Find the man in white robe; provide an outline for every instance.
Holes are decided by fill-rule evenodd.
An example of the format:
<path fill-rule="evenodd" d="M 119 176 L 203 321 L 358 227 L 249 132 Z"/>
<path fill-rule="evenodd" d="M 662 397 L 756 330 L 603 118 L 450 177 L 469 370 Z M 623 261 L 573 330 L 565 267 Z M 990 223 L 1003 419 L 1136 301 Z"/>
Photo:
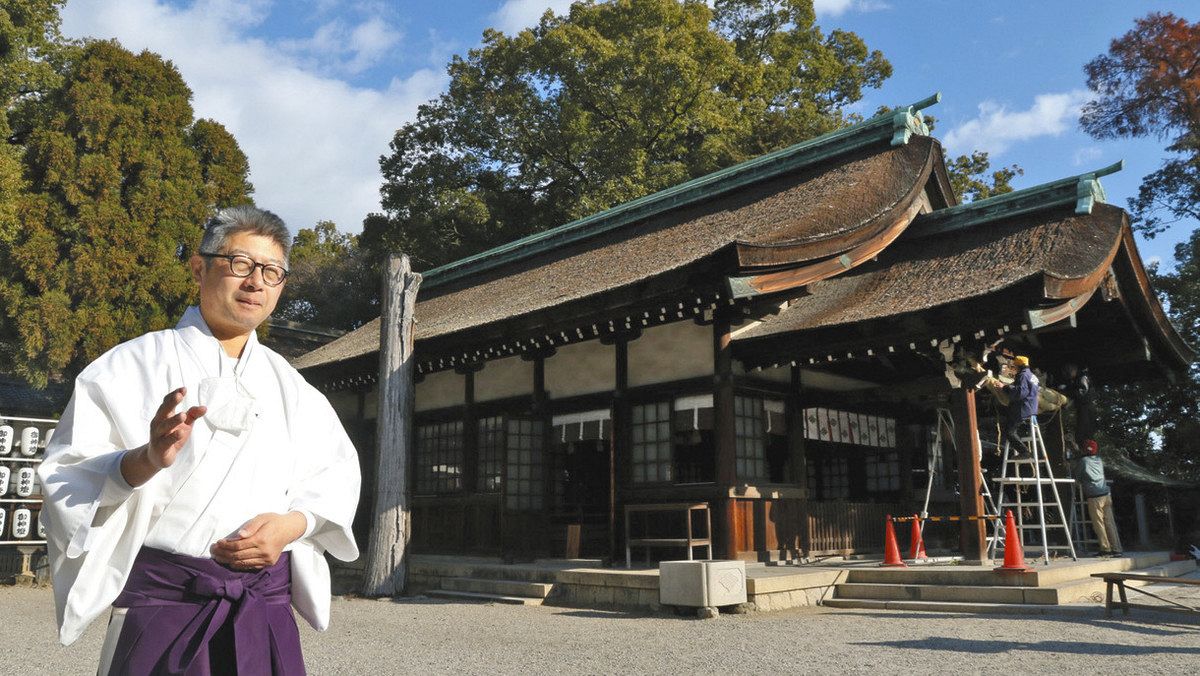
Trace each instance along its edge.
<path fill-rule="evenodd" d="M 303 672 L 298 636 L 287 602 L 318 631 L 328 628 L 331 580 L 324 553 L 349 562 L 360 554 L 350 529 L 361 486 L 357 455 L 329 402 L 277 354 L 257 342 L 254 330 L 271 314 L 283 289 L 291 238 L 279 217 L 249 206 L 224 210 L 207 224 L 203 242 L 189 263 L 200 290 L 200 306 L 189 308 L 176 328 L 150 333 L 115 347 L 82 371 L 39 472 L 46 494 L 46 528 L 61 642 L 70 644 L 115 602 L 99 673 L 163 673 L 222 672 L 232 659 L 242 671 L 264 669 L 269 673 Z M 153 631 L 123 631 L 123 625 L 146 605 L 169 605 L 194 619 L 187 634 L 151 641 L 163 633 L 162 614 Z M 154 566 L 168 566 L 183 587 L 167 590 L 142 588 L 162 576 Z M 266 578 L 289 583 L 268 592 L 254 590 Z M 273 614 L 268 634 L 260 624 L 269 605 Z"/>

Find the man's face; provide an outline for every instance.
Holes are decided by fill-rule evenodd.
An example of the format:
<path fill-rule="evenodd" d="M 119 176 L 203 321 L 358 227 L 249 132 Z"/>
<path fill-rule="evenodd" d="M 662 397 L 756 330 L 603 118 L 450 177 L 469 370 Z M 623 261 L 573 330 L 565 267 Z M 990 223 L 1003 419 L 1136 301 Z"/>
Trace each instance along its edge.
<path fill-rule="evenodd" d="M 285 285 L 269 286 L 263 280 L 261 267 L 256 267 L 249 277 L 233 276 L 227 259 L 217 258 L 206 259 L 194 255 L 190 263 L 193 275 L 200 288 L 200 309 L 214 336 L 222 340 L 250 333 L 272 314 Z M 219 251 L 213 253 L 246 255 L 257 263 L 285 266 L 283 249 L 271 238 L 249 232 L 240 232 L 229 236 Z"/>

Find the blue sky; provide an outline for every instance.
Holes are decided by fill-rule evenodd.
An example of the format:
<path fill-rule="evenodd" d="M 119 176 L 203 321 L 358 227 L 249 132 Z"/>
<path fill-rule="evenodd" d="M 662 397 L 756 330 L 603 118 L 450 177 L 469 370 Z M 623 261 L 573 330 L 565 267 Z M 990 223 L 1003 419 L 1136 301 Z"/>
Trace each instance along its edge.
<path fill-rule="evenodd" d="M 118 38 L 127 48 L 154 50 L 175 62 L 193 90 L 197 115 L 216 119 L 231 129 L 248 155 L 258 203 L 281 214 L 294 230 L 328 218 L 350 233 L 360 230 L 362 216 L 378 209 L 378 160 L 396 128 L 412 118 L 418 105 L 440 93 L 446 84 L 444 68 L 450 56 L 474 47 L 487 26 L 512 32 L 534 23 L 546 8 L 563 11 L 570 2 L 561 0 L 165 0 L 67 0 L 63 31 L 73 37 Z M 1126 170 L 1103 180 L 1111 202 L 1121 206 L 1163 159 L 1162 140 L 1095 141 L 1078 130 L 1077 109 L 1088 98 L 1082 67 L 1149 11 L 1170 11 L 1196 22 L 1200 15 L 1196 2 L 1140 2 L 1132 0 L 971 2 L 954 0 L 816 0 L 820 26 L 853 30 L 892 61 L 895 73 L 880 90 L 868 90 L 857 110 L 870 113 L 879 105 L 911 103 L 940 90 L 943 102 L 927 111 L 939 119 L 934 133 L 954 154 L 987 149 L 995 163 L 1020 165 L 1026 172 L 1015 184 L 1024 187 L 1126 160 Z M 1170 265 L 1174 244 L 1186 237 L 1197 224 L 1185 221 L 1152 241 L 1141 240 L 1142 257 Z"/>

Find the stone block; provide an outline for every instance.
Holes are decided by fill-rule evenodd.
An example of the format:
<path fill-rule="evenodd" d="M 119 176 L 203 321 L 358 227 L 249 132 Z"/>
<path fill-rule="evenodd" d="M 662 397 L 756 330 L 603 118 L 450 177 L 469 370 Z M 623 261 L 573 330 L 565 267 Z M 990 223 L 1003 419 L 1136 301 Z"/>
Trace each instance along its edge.
<path fill-rule="evenodd" d="M 723 606 L 746 602 L 747 598 L 745 563 L 741 561 L 665 561 L 660 564 L 660 599 L 663 604 L 690 607 Z"/>

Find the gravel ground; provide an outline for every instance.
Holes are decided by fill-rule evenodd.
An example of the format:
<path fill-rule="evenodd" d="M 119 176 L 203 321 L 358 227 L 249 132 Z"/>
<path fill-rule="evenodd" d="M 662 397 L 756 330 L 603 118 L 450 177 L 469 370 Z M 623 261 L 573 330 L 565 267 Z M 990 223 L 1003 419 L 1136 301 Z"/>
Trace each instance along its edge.
<path fill-rule="evenodd" d="M 1105 619 L 1101 608 L 1046 616 L 978 616 L 954 614 L 856 611 L 817 608 L 700 620 L 571 609 L 447 603 L 428 599 L 385 601 L 334 599 L 331 631 L 321 634 L 301 625 L 307 664 L 312 674 L 509 673 L 847 673 L 890 674 L 969 673 L 1200 674 L 1200 622 L 1162 613 L 1135 610 L 1130 618 Z M 48 589 L 0 588 L 0 674 L 93 674 L 104 625 L 98 621 L 76 645 L 64 649 L 53 638 L 52 596 Z"/>

